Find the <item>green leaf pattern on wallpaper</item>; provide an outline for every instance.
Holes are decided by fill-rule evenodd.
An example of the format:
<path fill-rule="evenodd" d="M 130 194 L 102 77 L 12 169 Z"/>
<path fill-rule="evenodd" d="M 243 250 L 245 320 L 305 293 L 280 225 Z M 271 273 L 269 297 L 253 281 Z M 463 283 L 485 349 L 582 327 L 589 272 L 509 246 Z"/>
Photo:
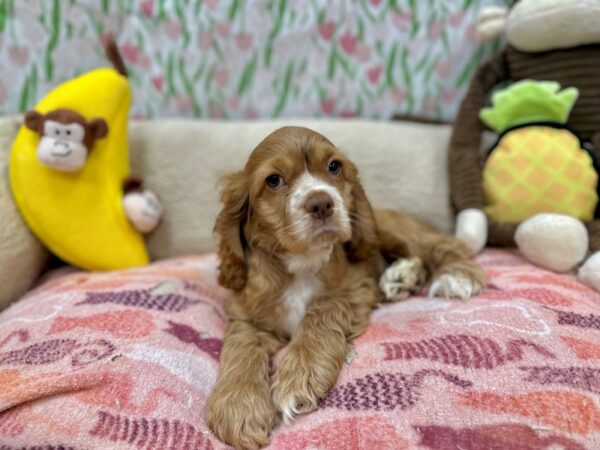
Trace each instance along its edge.
<path fill-rule="evenodd" d="M 132 115 L 136 117 L 192 116 L 218 118 L 240 118 L 318 116 L 388 118 L 395 114 L 409 114 L 452 120 L 471 76 L 481 62 L 500 46 L 499 40 L 484 46 L 477 44 L 474 25 L 482 5 L 506 4 L 507 0 L 133 0 L 0 0 L 0 114 L 10 114 L 30 108 L 54 86 L 78 74 L 106 64 L 100 43 L 112 34 L 116 37 L 130 71 L 134 94 Z"/>

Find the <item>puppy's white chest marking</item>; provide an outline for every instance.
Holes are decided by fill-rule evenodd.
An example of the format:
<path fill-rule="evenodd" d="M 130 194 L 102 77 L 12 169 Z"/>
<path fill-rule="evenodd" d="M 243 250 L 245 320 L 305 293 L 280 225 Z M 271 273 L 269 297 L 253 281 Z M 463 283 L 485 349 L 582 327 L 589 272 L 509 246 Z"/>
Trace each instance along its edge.
<path fill-rule="evenodd" d="M 312 301 L 317 296 L 324 291 L 324 284 L 316 274 L 330 258 L 332 247 L 314 252 L 309 256 L 291 256 L 286 259 L 286 264 L 289 272 L 293 274 L 294 278 L 281 297 L 286 314 L 283 319 L 283 328 L 291 337 L 304 317 L 307 307 Z"/>
<path fill-rule="evenodd" d="M 324 284 L 315 275 L 309 272 L 300 274 L 296 274 L 294 280 L 288 287 L 282 297 L 286 314 L 283 323 L 284 330 L 291 336 L 295 331 L 303 318 L 307 307 L 316 295 L 323 291 Z"/>

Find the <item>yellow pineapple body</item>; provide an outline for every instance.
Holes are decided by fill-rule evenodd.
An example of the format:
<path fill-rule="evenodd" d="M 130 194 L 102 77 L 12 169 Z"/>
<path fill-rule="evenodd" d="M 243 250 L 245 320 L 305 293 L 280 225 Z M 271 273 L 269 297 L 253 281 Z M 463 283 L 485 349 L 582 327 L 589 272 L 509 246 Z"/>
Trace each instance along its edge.
<path fill-rule="evenodd" d="M 537 124 L 514 129 L 503 135 L 487 160 L 483 172 L 483 187 L 485 199 L 485 213 L 494 221 L 503 223 L 510 222 L 521 222 L 539 213 L 550 212 L 567 214 L 586 222 L 593 219 L 598 199 L 597 189 L 598 183 L 598 174 L 594 168 L 592 157 L 581 145 L 579 139 L 568 129 Z"/>

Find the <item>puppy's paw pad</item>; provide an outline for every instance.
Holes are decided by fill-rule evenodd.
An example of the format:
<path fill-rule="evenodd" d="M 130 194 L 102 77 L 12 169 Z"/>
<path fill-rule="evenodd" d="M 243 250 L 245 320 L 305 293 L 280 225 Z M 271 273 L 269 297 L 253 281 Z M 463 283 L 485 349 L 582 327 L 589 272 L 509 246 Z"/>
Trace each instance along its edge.
<path fill-rule="evenodd" d="M 425 282 L 426 278 L 426 272 L 421 260 L 418 258 L 404 258 L 398 260 L 385 270 L 379 281 L 380 288 L 388 301 L 400 301 L 419 291 Z"/>
<path fill-rule="evenodd" d="M 456 298 L 466 300 L 473 296 L 478 294 L 483 290 L 483 286 L 477 281 L 461 273 L 447 273 L 439 276 L 433 281 L 429 290 L 429 297 Z"/>

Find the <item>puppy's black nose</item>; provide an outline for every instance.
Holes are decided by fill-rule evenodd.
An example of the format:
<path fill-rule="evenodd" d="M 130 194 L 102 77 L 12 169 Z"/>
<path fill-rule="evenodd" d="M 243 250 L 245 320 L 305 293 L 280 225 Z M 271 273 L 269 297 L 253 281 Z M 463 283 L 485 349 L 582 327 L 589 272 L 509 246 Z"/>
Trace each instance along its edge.
<path fill-rule="evenodd" d="M 323 192 L 319 192 L 314 194 L 309 197 L 304 206 L 305 211 L 310 214 L 315 218 L 319 219 L 324 220 L 333 214 L 333 200 L 328 194 Z"/>

